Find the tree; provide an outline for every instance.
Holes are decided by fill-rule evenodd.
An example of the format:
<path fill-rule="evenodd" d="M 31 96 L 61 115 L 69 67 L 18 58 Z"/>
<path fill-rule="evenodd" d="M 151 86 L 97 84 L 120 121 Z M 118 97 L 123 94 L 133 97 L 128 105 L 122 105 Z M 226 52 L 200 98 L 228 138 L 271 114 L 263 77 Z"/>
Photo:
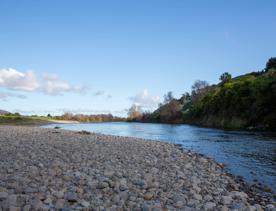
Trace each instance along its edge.
<path fill-rule="evenodd" d="M 180 98 L 181 105 L 182 103 L 183 105 L 191 101 L 191 95 L 187 92 L 181 95 L 183 96 Z"/>
<path fill-rule="evenodd" d="M 160 108 L 160 121 L 163 122 L 170 122 L 179 121 L 181 119 L 182 115 L 181 111 L 182 107 L 182 105 L 176 100 L 174 99 Z"/>
<path fill-rule="evenodd" d="M 223 84 L 230 81 L 232 78 L 231 74 L 227 72 L 226 72 L 222 74 L 219 79 L 220 79 L 220 80 Z"/>
<path fill-rule="evenodd" d="M 207 87 L 209 86 L 209 83 L 207 81 L 197 80 L 192 86 L 192 93 L 193 91 L 196 95 L 197 94 L 199 93 Z"/>
<path fill-rule="evenodd" d="M 210 89 L 209 83 L 207 81 L 197 80 L 192 86 L 191 99 L 193 103 L 194 101 L 194 103 L 200 100 Z"/>
<path fill-rule="evenodd" d="M 276 69 L 276 57 L 273 57 L 269 59 L 266 65 L 266 68 L 265 68 L 267 72 L 270 68 L 271 70 L 272 68 Z"/>
<path fill-rule="evenodd" d="M 128 118 L 132 119 L 133 120 L 139 120 L 142 116 L 142 110 L 141 106 L 134 104 L 133 104 L 128 111 Z"/>
<path fill-rule="evenodd" d="M 168 93 L 164 95 L 164 104 L 168 104 L 169 103 L 174 99 L 172 91 L 169 91 Z"/>

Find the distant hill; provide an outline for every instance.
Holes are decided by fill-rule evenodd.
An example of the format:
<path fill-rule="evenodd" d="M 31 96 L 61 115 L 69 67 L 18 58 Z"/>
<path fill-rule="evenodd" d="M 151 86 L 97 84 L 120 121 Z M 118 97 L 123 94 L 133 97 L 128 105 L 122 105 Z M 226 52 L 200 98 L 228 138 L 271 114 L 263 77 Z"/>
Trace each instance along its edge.
<path fill-rule="evenodd" d="M 184 123 L 196 124 L 201 126 L 216 127 L 232 129 L 246 129 L 276 131 L 276 58 L 271 58 L 267 63 L 266 68 L 258 72 L 254 72 L 232 78 L 229 73 L 225 73 L 220 76 L 221 82 L 215 85 L 210 85 L 205 81 L 196 81 L 192 88 L 192 93 L 186 93 L 179 99 L 172 98 L 167 102 L 160 105 L 158 109 L 152 113 L 146 113 L 142 115 L 138 121 L 149 122 Z"/>
<path fill-rule="evenodd" d="M 10 112 L 3 110 L 0 109 L 0 115 L 9 114 Z"/>

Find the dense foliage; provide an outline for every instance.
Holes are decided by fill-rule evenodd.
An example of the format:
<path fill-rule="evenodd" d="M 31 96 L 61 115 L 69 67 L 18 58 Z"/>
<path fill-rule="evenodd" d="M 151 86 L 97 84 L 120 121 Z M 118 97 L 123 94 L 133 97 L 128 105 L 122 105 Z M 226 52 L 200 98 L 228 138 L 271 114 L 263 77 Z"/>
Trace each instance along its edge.
<path fill-rule="evenodd" d="M 236 128 L 253 127 L 257 129 L 264 129 L 275 130 L 276 126 L 276 69 L 269 69 L 267 72 L 253 73 L 230 80 L 219 86 L 217 86 L 206 94 L 198 103 L 192 105 L 188 113 L 184 116 L 184 120 L 189 121 L 208 126 L 212 126 L 230 128 Z"/>
<path fill-rule="evenodd" d="M 81 114 L 76 114 L 66 113 L 60 116 L 52 116 L 49 114 L 46 116 L 39 116 L 35 115 L 31 116 L 25 116 L 18 113 L 8 113 L 4 114 L 0 114 L 0 123 L 7 124 L 22 124 L 26 123 L 29 124 L 37 122 L 47 121 L 47 122 L 55 120 L 66 120 L 70 121 L 87 122 L 110 122 L 121 121 L 125 121 L 126 119 L 121 117 L 117 117 L 110 114 L 87 115 Z"/>
<path fill-rule="evenodd" d="M 142 116 L 140 121 L 151 122 L 183 122 L 213 127 L 232 128 L 243 128 L 276 131 L 276 58 L 271 58 L 267 63 L 266 67 L 263 71 L 255 72 L 234 78 L 228 73 L 223 73 L 220 77 L 221 82 L 216 85 L 210 85 L 205 81 L 196 81 L 192 88 L 191 94 L 186 93 L 178 100 L 171 97 L 169 101 L 161 105 L 157 110 L 152 113 L 147 113 Z M 167 97 L 164 101 L 168 101 Z"/>

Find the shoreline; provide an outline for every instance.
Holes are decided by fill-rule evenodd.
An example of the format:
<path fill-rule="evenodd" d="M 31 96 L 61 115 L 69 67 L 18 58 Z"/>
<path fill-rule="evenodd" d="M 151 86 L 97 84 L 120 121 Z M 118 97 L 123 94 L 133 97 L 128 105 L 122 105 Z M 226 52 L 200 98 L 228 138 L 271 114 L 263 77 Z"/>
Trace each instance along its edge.
<path fill-rule="evenodd" d="M 227 172 L 222 166 L 211 159 L 178 146 L 178 145 L 135 138 L 72 131 L 59 129 L 48 129 L 35 127 L 11 126 L 0 126 L 0 207 L 4 209 L 11 206 L 18 207 L 26 206 L 32 208 L 38 207 L 47 209 L 56 209 L 62 205 L 63 208 L 78 209 L 101 207 L 119 209 L 136 209 L 159 207 L 166 210 L 230 210 L 236 208 L 273 210 L 275 206 L 275 196 L 259 192 L 255 189 L 250 189 L 248 185 Z M 10 204 L 10 197 L 17 198 L 22 194 L 26 197 L 25 204 Z M 23 182 L 14 187 L 10 188 L 9 182 L 10 176 L 16 183 Z M 43 196 L 39 187 L 45 187 L 49 196 Z M 53 190 L 65 192 L 57 196 Z M 26 181 L 20 181 L 25 177 L 34 179 Z M 93 196 L 102 196 L 97 200 Z M 16 165 L 12 165 L 10 160 L 14 161 Z M 67 194 L 75 197 L 70 199 Z M 37 181 L 40 177 L 43 181 Z M 32 197 L 36 202 L 32 203 Z M 56 183 L 51 183 L 52 179 Z M 74 185 L 77 181 L 78 186 Z M 28 153 L 31 158 L 27 157 Z"/>

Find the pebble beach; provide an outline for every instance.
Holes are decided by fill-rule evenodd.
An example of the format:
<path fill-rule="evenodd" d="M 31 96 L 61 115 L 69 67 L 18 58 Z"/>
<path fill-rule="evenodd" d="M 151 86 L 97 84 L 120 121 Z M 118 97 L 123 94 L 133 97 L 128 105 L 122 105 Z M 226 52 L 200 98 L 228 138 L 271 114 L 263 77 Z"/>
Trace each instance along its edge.
<path fill-rule="evenodd" d="M 80 132 L 57 129 L 17 126 L 0 126 L 0 211 L 9 210 L 15 211 L 42 210 L 133 210 L 151 211 L 182 210 L 220 210 L 224 211 L 233 210 L 259 211 L 264 210 L 276 210 L 273 194 L 268 195 L 253 191 L 240 181 L 230 174 L 226 172 L 222 165 L 217 163 L 210 159 L 184 149 L 176 145 L 134 138 L 105 135 L 86 132 Z"/>

